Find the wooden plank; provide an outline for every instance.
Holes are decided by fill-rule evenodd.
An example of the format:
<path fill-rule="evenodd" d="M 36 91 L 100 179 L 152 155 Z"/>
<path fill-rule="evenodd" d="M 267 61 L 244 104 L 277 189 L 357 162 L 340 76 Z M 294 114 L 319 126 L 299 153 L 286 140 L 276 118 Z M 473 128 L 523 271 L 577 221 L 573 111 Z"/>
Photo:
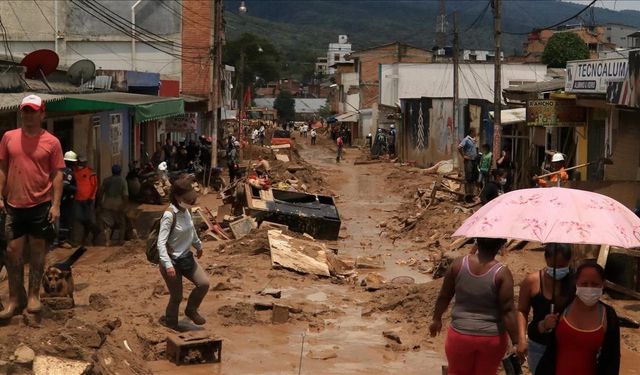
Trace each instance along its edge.
<path fill-rule="evenodd" d="M 216 217 L 217 222 L 221 223 L 224 221 L 224 217 L 230 215 L 231 215 L 232 209 L 232 205 L 230 204 L 225 204 L 218 207 Z"/>
<path fill-rule="evenodd" d="M 330 276 L 326 247 L 321 243 L 313 241 L 297 239 L 290 236 L 284 235 L 281 231 L 272 229 L 268 231 L 268 236 L 272 262 L 272 266 L 279 266 L 299 272 L 324 276 Z"/>
<path fill-rule="evenodd" d="M 638 299 L 640 300 L 640 293 L 616 284 L 609 281 L 605 281 L 605 287 L 612 290 L 626 295 L 633 298 Z"/>
<path fill-rule="evenodd" d="M 280 154 L 276 153 L 275 156 L 277 160 L 285 162 L 289 162 L 290 161 L 289 156 L 284 154 Z"/>
<path fill-rule="evenodd" d="M 229 223 L 229 226 L 236 240 L 242 238 L 248 234 L 256 227 L 255 220 L 251 217 L 244 217 L 236 221 Z"/>
<path fill-rule="evenodd" d="M 605 268 L 608 257 L 610 250 L 610 246 L 608 245 L 602 245 L 600 248 L 597 260 L 597 264 L 598 264 L 603 268 Z"/>
<path fill-rule="evenodd" d="M 450 250 L 456 250 L 465 245 L 473 241 L 473 238 L 471 238 L 461 237 L 454 241 L 450 246 Z"/>

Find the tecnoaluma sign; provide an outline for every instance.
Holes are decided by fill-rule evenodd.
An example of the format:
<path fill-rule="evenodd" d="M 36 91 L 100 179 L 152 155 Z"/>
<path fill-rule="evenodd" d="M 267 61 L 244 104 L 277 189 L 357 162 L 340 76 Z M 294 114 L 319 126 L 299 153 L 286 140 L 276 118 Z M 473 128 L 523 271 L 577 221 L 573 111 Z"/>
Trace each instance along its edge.
<path fill-rule="evenodd" d="M 605 94 L 607 91 L 607 86 L 608 82 L 622 81 L 627 77 L 628 67 L 628 60 L 625 58 L 617 58 L 613 59 L 585 60 L 567 62 L 566 71 L 565 92 L 582 93 Z"/>

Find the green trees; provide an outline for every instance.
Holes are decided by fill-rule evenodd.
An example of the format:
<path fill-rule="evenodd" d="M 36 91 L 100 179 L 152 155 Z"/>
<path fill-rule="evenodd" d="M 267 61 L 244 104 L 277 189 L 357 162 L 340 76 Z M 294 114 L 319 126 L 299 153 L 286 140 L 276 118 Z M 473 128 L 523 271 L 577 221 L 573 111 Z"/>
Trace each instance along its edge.
<path fill-rule="evenodd" d="M 295 100 L 291 92 L 283 90 L 278 95 L 274 103 L 274 109 L 276 109 L 280 122 L 284 122 L 293 121 L 295 118 Z"/>
<path fill-rule="evenodd" d="M 583 40 L 576 34 L 569 32 L 563 32 L 561 33 L 555 33 L 548 41 L 542 56 L 542 61 L 550 67 L 557 68 L 566 68 L 566 61 L 586 59 L 589 58 L 589 49 Z"/>
<path fill-rule="evenodd" d="M 274 45 L 268 40 L 249 33 L 244 33 L 239 38 L 227 43 L 223 52 L 223 63 L 236 67 L 236 81 L 243 87 L 252 87 L 258 78 L 266 82 L 280 79 L 281 67 L 280 55 Z M 241 92 L 237 97 L 241 97 Z"/>

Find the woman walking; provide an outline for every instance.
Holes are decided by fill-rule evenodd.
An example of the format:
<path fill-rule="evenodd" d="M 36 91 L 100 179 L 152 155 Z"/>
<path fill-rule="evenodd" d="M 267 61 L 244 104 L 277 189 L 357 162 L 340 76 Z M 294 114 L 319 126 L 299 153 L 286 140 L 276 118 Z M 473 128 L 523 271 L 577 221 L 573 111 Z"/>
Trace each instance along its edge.
<path fill-rule="evenodd" d="M 553 312 L 562 312 L 575 296 L 575 280 L 570 270 L 569 265 L 571 258 L 571 247 L 567 244 L 560 244 L 552 243 L 546 245 L 544 255 L 547 266 L 540 271 L 529 274 L 520 285 L 518 309 L 519 344 L 517 352 L 522 359 L 526 356 L 528 360 L 529 369 L 534 375 L 539 362 L 545 351 L 546 347 L 553 338 L 551 331 L 556 325 L 558 314 Z M 532 319 L 527 326 L 530 310 L 534 310 Z M 552 312 L 552 303 L 554 307 Z"/>
<path fill-rule="evenodd" d="M 604 269 L 595 262 L 589 261 L 580 266 L 576 273 L 576 297 L 573 301 L 564 311 L 556 323 L 555 336 L 547 348 L 536 370 L 535 375 L 618 375 L 620 366 L 620 331 L 617 314 L 613 308 L 598 301 L 602 295 L 605 278 Z"/>
<path fill-rule="evenodd" d="M 172 183 L 170 196 L 171 204 L 164 213 L 160 223 L 160 228 L 157 242 L 160 261 L 160 272 L 166 283 L 169 290 L 170 296 L 165 315 L 165 322 L 168 327 L 176 329 L 178 325 L 179 306 L 183 297 L 182 277 L 188 278 L 195 286 L 188 298 L 185 315 L 197 325 L 203 325 L 207 321 L 197 311 L 209 288 L 209 280 L 207 275 L 194 258 L 191 246 L 195 247 L 197 259 L 202 256 L 202 243 L 198 237 L 188 208 L 196 203 L 197 195 L 192 186 L 191 177 L 181 177 Z"/>
<path fill-rule="evenodd" d="M 431 337 L 436 336 L 442 329 L 442 316 L 455 295 L 451 324 L 448 330 L 445 346 L 449 375 L 489 375 L 496 374 L 500 363 L 506 351 L 508 343 L 507 331 L 514 346 L 518 344 L 518 335 L 513 293 L 513 278 L 509 269 L 494 258 L 506 241 L 502 239 L 477 238 L 478 253 L 457 259 L 448 269 L 437 301 L 430 330 Z"/>

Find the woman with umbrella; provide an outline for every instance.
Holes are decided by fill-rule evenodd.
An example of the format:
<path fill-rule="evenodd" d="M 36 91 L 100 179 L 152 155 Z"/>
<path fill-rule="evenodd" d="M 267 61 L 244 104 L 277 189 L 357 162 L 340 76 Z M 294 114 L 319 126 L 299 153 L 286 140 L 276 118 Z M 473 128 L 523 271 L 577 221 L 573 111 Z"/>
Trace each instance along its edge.
<path fill-rule="evenodd" d="M 594 262 L 586 262 L 579 267 L 576 273 L 576 298 L 564 311 L 558 321 L 554 334 L 554 338 L 550 343 L 536 370 L 535 375 L 618 375 L 620 366 L 620 331 L 617 314 L 613 308 L 598 301 L 602 295 L 605 278 L 604 268 Z"/>
<path fill-rule="evenodd" d="M 518 356 L 522 359 L 527 356 L 530 372 L 535 374 L 536 368 L 545 351 L 546 347 L 553 338 L 549 331 L 556 327 L 558 315 L 553 311 L 563 311 L 575 295 L 575 286 L 573 277 L 571 277 L 569 265 L 571 258 L 571 249 L 569 244 L 546 244 L 544 255 L 547 266 L 540 271 L 529 274 L 520 285 L 518 309 L 519 344 L 517 350 Z M 533 310 L 533 316 L 527 327 L 527 322 L 530 310 Z"/>
<path fill-rule="evenodd" d="M 501 239 L 477 238 L 478 253 L 457 259 L 448 269 L 434 310 L 433 321 L 429 328 L 432 338 L 441 332 L 442 326 L 442 316 L 455 295 L 455 301 L 452 312 L 452 320 L 446 337 L 445 350 L 449 366 L 448 375 L 489 375 L 496 374 L 500 363 L 506 351 L 508 343 L 507 332 L 511 338 L 513 345 L 517 345 L 518 335 L 513 293 L 513 276 L 506 266 L 495 259 L 495 257 L 506 241 Z"/>

